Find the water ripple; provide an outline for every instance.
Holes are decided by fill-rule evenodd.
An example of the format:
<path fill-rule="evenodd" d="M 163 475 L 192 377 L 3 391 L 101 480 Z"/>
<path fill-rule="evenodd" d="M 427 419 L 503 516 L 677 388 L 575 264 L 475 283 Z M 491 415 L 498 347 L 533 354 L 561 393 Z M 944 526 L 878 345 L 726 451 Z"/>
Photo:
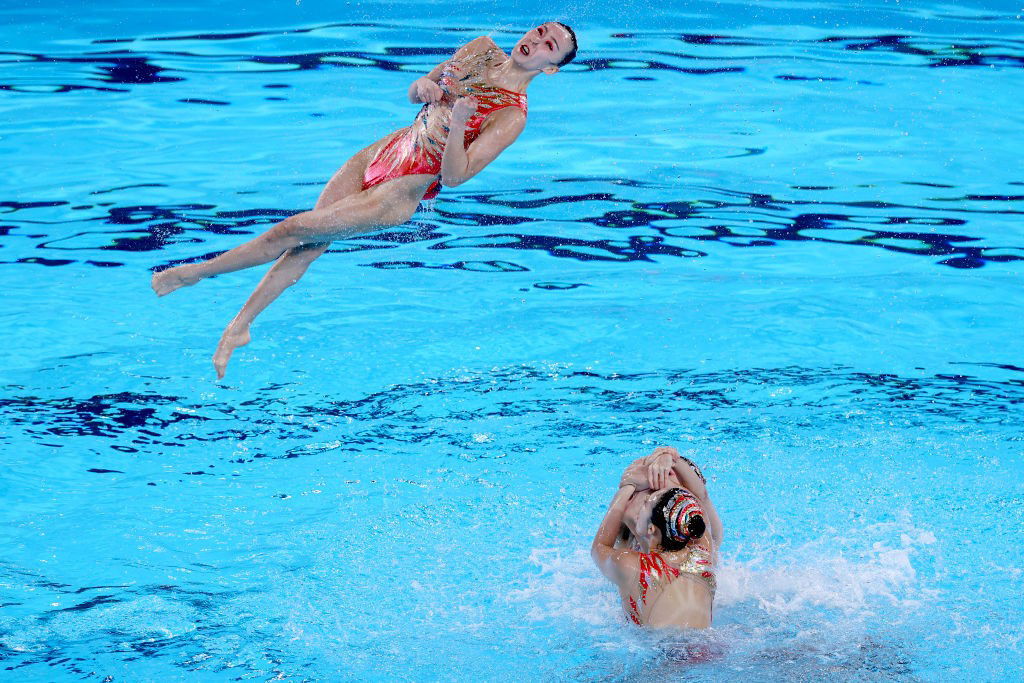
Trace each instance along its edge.
<path fill-rule="evenodd" d="M 0 52 L 0 90 L 28 95 L 69 93 L 81 90 L 114 93 L 127 91 L 122 87 L 174 83 L 208 73 L 275 73 L 333 68 L 390 71 L 428 71 L 424 57 L 436 62 L 450 54 L 451 48 L 426 46 L 387 46 L 373 50 L 302 51 L 280 54 L 219 52 L 220 47 L 243 41 L 256 48 L 261 40 L 267 41 L 266 53 L 275 50 L 281 37 L 300 42 L 337 29 L 364 27 L 397 31 L 404 27 L 388 24 L 329 24 L 297 29 L 129 38 L 98 39 L 92 43 L 132 46 L 116 50 L 55 54 L 24 52 Z M 567 69 L 575 72 L 620 70 L 631 73 L 633 78 L 649 78 L 642 73 L 667 72 L 701 76 L 741 73 L 751 64 L 773 60 L 851 63 L 849 53 L 869 58 L 866 64 L 936 68 L 1024 68 L 1024 40 L 908 35 L 832 35 L 800 40 L 738 35 L 658 32 L 608 33 L 607 40 L 644 41 L 655 49 L 644 51 L 628 50 L 628 58 L 613 56 L 590 57 L 585 48 L 578 60 Z M 81 73 L 76 81 L 54 80 L 68 75 L 63 68 L 53 74 L 48 65 L 73 66 Z M 678 42 L 700 50 L 691 53 L 656 48 Z M 155 48 L 166 42 L 181 42 L 194 49 L 167 51 Z M 785 72 L 779 78 L 803 78 Z M 513 40 L 512 32 L 497 31 Z M 100 81 L 110 85 L 98 86 L 89 81 Z"/>
<path fill-rule="evenodd" d="M 429 242 L 432 250 L 537 251 L 557 259 L 616 262 L 649 261 L 656 257 L 695 258 L 707 256 L 711 248 L 768 248 L 783 244 L 827 244 L 839 247 L 866 247 L 934 260 L 937 264 L 965 270 L 1024 260 L 1024 245 L 1017 243 L 985 243 L 982 236 L 969 234 L 971 222 L 1024 215 L 1016 205 L 1024 199 L 1020 194 L 971 194 L 929 198 L 920 204 L 831 199 L 802 199 L 694 185 L 680 198 L 649 201 L 629 197 L 624 188 L 638 187 L 639 183 L 622 178 L 614 182 L 615 192 L 554 193 L 524 200 L 521 195 L 545 194 L 539 189 L 454 195 L 438 202 L 433 212 L 419 213 L 407 227 L 386 230 L 336 243 L 335 251 L 374 251 L 411 243 Z M 84 262 L 101 268 L 122 265 L 119 261 L 99 257 L 121 252 L 158 252 L 182 243 L 202 244 L 206 235 L 251 236 L 297 212 L 293 210 L 265 208 L 232 211 L 205 204 L 106 206 L 52 201 L 25 203 L 0 201 L 7 224 L 0 226 L 0 244 L 24 256 L 0 262 L 60 266 L 78 262 L 73 252 L 97 252 Z M 485 270 L 501 262 L 499 269 L 518 271 L 528 268 L 505 257 L 483 258 L 434 265 L 414 259 L 392 259 L 366 264 L 383 268 L 412 267 Z M 590 230 L 581 228 L 577 235 L 545 234 L 549 225 L 572 223 L 629 231 L 619 238 L 585 239 Z M 55 220 L 32 218 L 33 210 L 51 209 L 64 206 L 81 214 Z M 551 206 L 579 205 L 564 218 L 548 223 L 542 210 Z M 222 252 L 206 250 L 183 259 L 167 260 L 156 268 L 208 259 Z M 474 229 L 517 225 L 531 227 L 525 232 L 482 232 Z M 95 223 L 111 226 L 128 226 L 128 230 L 85 229 Z M 794 190 L 830 191 L 830 187 L 799 187 Z M 555 183 L 595 182 L 568 178 Z M 592 209 L 609 204 L 627 208 Z M 472 236 L 452 234 L 472 230 Z M 475 268 L 467 264 L 491 264 Z"/>
<path fill-rule="evenodd" d="M 567 368 L 554 372 L 545 367 L 519 366 L 390 387 L 356 400 L 342 401 L 291 386 L 288 402 L 281 402 L 277 389 L 267 388 L 243 403 L 191 403 L 181 397 L 132 392 L 84 397 L 44 397 L 7 386 L 0 402 L 0 416 L 13 428 L 38 443 L 77 437 L 96 437 L 120 442 L 110 447 L 126 454 L 201 442 L 254 440 L 260 445 L 254 457 L 288 458 L 328 450 L 386 449 L 392 443 L 444 442 L 456 447 L 464 446 L 459 427 L 450 433 L 435 417 L 452 424 L 513 417 L 538 422 L 528 429 L 538 443 L 560 439 L 563 430 L 604 436 L 634 429 L 630 419 L 606 420 L 607 415 L 672 425 L 682 414 L 692 424 L 718 424 L 718 429 L 739 434 L 758 429 L 770 412 L 801 410 L 825 422 L 870 413 L 877 420 L 899 419 L 909 424 L 936 424 L 937 420 L 995 425 L 1019 422 L 1024 404 L 1024 379 L 1012 375 L 996 381 L 965 374 L 942 373 L 919 377 L 864 373 L 848 367 L 817 368 L 787 367 L 701 373 L 689 370 L 628 374 L 605 374 Z M 346 436 L 343 442 L 310 449 L 308 439 L 342 426 Z M 283 452 L 266 452 L 271 442 L 301 438 L 303 445 Z M 567 401 L 583 408 L 594 421 L 561 416 Z M 445 396 L 443 404 L 432 404 L 430 396 Z M 998 369 L 1014 366 L 987 364 Z"/>

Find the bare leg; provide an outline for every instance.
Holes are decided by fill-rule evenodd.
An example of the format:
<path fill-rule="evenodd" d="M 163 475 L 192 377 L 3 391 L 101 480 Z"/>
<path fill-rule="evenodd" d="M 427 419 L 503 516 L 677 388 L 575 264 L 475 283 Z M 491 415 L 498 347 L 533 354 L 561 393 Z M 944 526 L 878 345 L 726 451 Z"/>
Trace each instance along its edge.
<path fill-rule="evenodd" d="M 158 296 L 162 296 L 211 276 L 235 271 L 263 264 L 275 259 L 294 247 L 358 233 L 370 228 L 385 225 L 384 216 L 374 216 L 374 204 L 357 195 L 339 201 L 329 207 L 301 213 L 286 219 L 261 235 L 206 262 L 184 265 L 168 269 L 155 274 L 152 279 L 152 287 Z"/>
<path fill-rule="evenodd" d="M 312 243 L 290 249 L 283 254 L 261 281 L 238 314 L 225 329 L 212 360 L 219 379 L 223 378 L 228 363 L 235 349 L 250 342 L 250 327 L 255 318 L 287 288 L 303 276 L 309 265 L 327 249 L 329 243 L 325 241 Z M 365 148 L 351 158 L 334 174 L 321 193 L 314 208 L 320 210 L 327 208 L 345 198 L 359 194 L 362 190 L 365 168 L 381 145 L 386 143 L 392 136 L 387 137 Z"/>
<path fill-rule="evenodd" d="M 228 272 L 265 263 L 278 257 L 285 251 L 298 243 L 289 243 L 285 219 L 263 234 L 207 262 L 181 265 L 158 272 L 152 276 L 151 287 L 158 296 L 164 296 L 184 286 L 190 286 L 205 278 L 218 273 L 211 271 L 210 266 L 220 259 L 220 266 L 228 265 L 228 268 L 218 272 Z"/>
<path fill-rule="evenodd" d="M 280 257 L 277 262 L 266 274 L 240 311 L 224 331 L 213 358 L 213 362 L 219 379 L 223 378 L 230 358 L 235 349 L 250 342 L 250 326 L 254 319 L 287 288 L 296 283 L 306 271 L 309 265 L 329 247 L 328 243 L 316 243 L 293 248 Z"/>
<path fill-rule="evenodd" d="M 266 274 L 245 304 L 223 333 L 213 358 L 213 362 L 219 378 L 223 378 L 227 365 L 234 350 L 250 342 L 250 327 L 255 318 L 287 288 L 299 280 L 307 270 L 309 265 L 329 247 L 328 241 L 315 241 L 287 250 Z M 316 210 L 303 215 L 318 215 L 325 220 L 331 220 L 331 211 L 340 205 L 344 205 L 346 197 L 359 196 L 361 192 L 362 171 L 347 164 L 330 181 L 318 200 Z M 397 223 L 406 221 L 416 206 L 421 189 L 413 183 L 422 181 L 400 179 L 394 182 L 398 201 L 384 199 L 380 205 L 381 210 L 376 218 Z M 403 188 L 403 183 L 407 183 L 416 189 L 410 196 Z M 400 201 L 403 196 L 412 197 L 406 201 Z"/>
<path fill-rule="evenodd" d="M 404 223 L 412 214 L 419 200 L 416 190 L 427 176 L 407 176 L 366 191 L 362 190 L 363 173 L 377 148 L 392 138 L 395 133 L 363 149 L 342 166 L 324 189 L 314 210 L 301 213 L 284 220 L 259 236 L 206 262 L 179 266 L 153 274 L 151 285 L 158 296 L 164 296 L 183 286 L 189 286 L 207 277 L 251 267 L 272 261 L 294 247 L 327 242 L 384 226 Z"/>

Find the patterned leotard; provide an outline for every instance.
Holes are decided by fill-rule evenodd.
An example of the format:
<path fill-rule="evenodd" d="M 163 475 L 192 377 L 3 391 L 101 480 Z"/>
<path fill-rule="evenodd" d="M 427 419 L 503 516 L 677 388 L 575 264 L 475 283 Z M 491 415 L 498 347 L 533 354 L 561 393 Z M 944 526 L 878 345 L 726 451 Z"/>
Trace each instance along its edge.
<path fill-rule="evenodd" d="M 527 99 L 525 94 L 490 85 L 483 80 L 486 70 L 504 61 L 506 55 L 497 46 L 459 60 L 451 60 L 445 65 L 439 84 L 444 94 L 440 103 L 423 105 L 412 125 L 393 138 L 377 152 L 364 173 L 363 190 L 405 175 L 424 174 L 440 176 L 443 153 L 449 130 L 452 107 L 457 98 L 472 96 L 479 102 L 477 112 L 467 121 L 464 144 L 467 148 L 479 136 L 481 127 L 489 114 L 510 107 L 518 107 L 526 116 L 527 110 Z M 424 200 L 436 197 L 441 188 L 439 176 L 426 190 Z"/>
<path fill-rule="evenodd" d="M 648 606 L 648 594 L 654 587 L 663 588 L 683 573 L 705 583 L 709 589 L 713 600 L 717 586 L 710 550 L 700 545 L 694 545 L 687 548 L 685 557 L 681 563 L 673 565 L 657 552 L 639 553 L 639 603 L 630 595 L 629 605 L 626 611 L 628 616 L 635 624 L 640 625 L 646 622 L 646 615 L 649 611 Z"/>

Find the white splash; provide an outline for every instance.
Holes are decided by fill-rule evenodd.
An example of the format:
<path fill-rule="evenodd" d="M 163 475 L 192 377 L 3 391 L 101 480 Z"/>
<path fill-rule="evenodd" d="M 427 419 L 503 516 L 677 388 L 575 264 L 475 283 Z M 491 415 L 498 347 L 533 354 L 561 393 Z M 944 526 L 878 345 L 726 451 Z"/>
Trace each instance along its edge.
<path fill-rule="evenodd" d="M 718 590 L 715 602 L 715 619 L 735 622 L 739 611 L 758 618 L 786 616 L 791 623 L 816 622 L 822 619 L 821 609 L 838 610 L 855 620 L 875 614 L 879 609 L 913 610 L 937 597 L 938 591 L 921 584 L 914 566 L 914 557 L 936 541 L 932 532 L 912 528 L 905 520 L 863 528 L 855 539 L 838 539 L 834 536 L 800 546 L 759 547 L 752 552 L 739 548 L 735 554 L 725 553 L 718 566 Z M 529 603 L 528 618 L 539 621 L 569 620 L 602 629 L 626 624 L 615 588 L 601 576 L 585 549 L 544 548 L 532 550 L 530 561 L 539 571 L 526 579 L 524 588 L 510 592 L 511 601 Z M 859 539 L 880 539 L 865 546 Z"/>

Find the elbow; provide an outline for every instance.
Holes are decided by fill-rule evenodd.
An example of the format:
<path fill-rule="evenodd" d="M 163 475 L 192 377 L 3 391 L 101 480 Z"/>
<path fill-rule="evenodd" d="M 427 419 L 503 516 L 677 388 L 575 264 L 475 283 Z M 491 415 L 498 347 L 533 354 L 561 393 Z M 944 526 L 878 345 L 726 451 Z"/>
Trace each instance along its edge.
<path fill-rule="evenodd" d="M 479 170 L 467 165 L 466 168 L 454 173 L 446 173 L 442 170 L 441 177 L 441 184 L 447 187 L 456 187 L 465 183 L 474 177 Z"/>

